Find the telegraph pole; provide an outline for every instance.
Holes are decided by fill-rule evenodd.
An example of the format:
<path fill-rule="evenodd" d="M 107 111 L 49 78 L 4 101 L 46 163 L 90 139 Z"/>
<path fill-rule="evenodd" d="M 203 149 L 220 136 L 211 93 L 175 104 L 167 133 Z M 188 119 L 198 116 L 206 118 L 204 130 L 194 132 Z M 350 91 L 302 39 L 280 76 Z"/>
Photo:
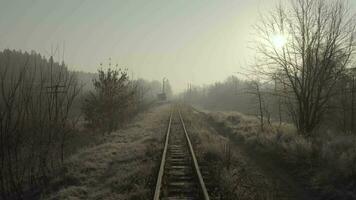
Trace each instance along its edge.
<path fill-rule="evenodd" d="M 58 94 L 62 93 L 66 93 L 67 91 L 65 90 L 66 86 L 65 85 L 61 85 L 57 83 L 58 84 L 53 84 L 53 69 L 52 71 L 53 65 L 53 58 L 51 55 L 50 60 L 50 86 L 48 86 L 46 87 L 47 91 L 47 93 L 51 95 L 52 104 L 54 101 L 55 111 L 55 120 L 57 120 L 58 114 Z"/>

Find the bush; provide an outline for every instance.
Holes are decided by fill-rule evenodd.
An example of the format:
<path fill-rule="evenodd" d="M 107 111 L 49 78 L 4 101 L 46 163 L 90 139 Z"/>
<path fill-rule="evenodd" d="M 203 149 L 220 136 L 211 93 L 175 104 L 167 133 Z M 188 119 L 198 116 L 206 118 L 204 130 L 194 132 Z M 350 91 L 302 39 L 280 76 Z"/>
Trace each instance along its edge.
<path fill-rule="evenodd" d="M 107 71 L 101 70 L 103 69 L 98 70 L 98 79 L 93 80 L 95 91 L 89 93 L 84 101 L 83 110 L 84 115 L 85 119 L 90 127 L 95 129 L 98 128 L 106 132 L 111 132 L 119 127 L 120 123 L 126 121 L 130 115 L 131 111 L 134 109 L 135 91 L 130 85 L 129 78 L 126 71 L 118 70 L 109 68 Z"/>

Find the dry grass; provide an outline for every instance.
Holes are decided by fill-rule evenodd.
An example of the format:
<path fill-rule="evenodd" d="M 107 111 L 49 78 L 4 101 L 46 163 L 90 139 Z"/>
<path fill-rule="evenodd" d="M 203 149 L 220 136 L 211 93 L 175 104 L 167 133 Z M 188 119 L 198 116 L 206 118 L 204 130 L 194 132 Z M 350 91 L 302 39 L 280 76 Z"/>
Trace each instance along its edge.
<path fill-rule="evenodd" d="M 139 114 L 135 120 L 125 128 L 106 136 L 102 144 L 81 150 L 70 158 L 66 163 L 62 175 L 53 180 L 44 199 L 67 199 L 69 200 L 84 199 L 149 199 L 152 195 L 152 186 L 155 182 L 156 170 L 162 146 L 162 140 L 165 130 L 170 108 L 169 105 L 164 105 L 149 110 L 143 114 Z"/>
<path fill-rule="evenodd" d="M 275 161 L 282 164 L 296 176 L 303 180 L 307 187 L 311 188 L 318 193 L 321 198 L 336 199 L 356 199 L 356 135 L 345 135 L 328 131 L 319 133 L 319 136 L 313 141 L 306 139 L 298 134 L 295 128 L 289 124 L 282 124 L 281 126 L 274 124 L 263 131 L 260 130 L 258 120 L 255 118 L 247 116 L 234 112 L 218 112 L 216 113 L 209 113 L 210 120 L 229 132 L 229 136 L 240 141 L 254 151 L 269 156 L 273 157 Z"/>
<path fill-rule="evenodd" d="M 188 131 L 192 139 L 197 155 L 200 164 L 203 169 L 208 168 L 209 174 L 205 181 L 209 183 L 213 182 L 214 184 L 208 188 L 211 196 L 217 196 L 223 199 L 240 199 L 244 200 L 257 199 L 294 199 L 288 195 L 289 191 L 279 185 L 283 184 L 262 170 L 250 159 L 245 154 L 241 148 L 233 143 L 231 143 L 229 138 L 224 136 L 219 133 L 209 124 L 205 114 L 201 114 L 195 110 L 185 109 L 184 119 L 185 119 Z"/>

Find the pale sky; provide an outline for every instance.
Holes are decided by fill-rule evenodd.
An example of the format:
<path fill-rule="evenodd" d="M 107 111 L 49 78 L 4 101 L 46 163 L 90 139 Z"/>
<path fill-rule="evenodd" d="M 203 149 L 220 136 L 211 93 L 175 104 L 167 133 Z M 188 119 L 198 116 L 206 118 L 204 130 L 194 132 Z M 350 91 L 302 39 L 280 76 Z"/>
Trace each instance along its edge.
<path fill-rule="evenodd" d="M 265 12 L 273 7 L 277 0 L 85 0 L 0 0 L 0 49 L 34 50 L 48 57 L 57 45 L 62 49 L 65 42 L 65 60 L 70 69 L 95 72 L 101 62 L 107 62 L 109 57 L 120 66 L 125 66 L 134 74 L 135 78 L 140 77 L 150 80 L 156 79 L 161 80 L 164 76 L 169 79 L 175 92 L 183 91 L 188 82 L 195 84 L 203 84 L 225 79 L 228 75 L 232 75 L 254 55 L 254 51 L 248 48 L 253 38 L 253 30 L 251 26 L 257 22 L 259 14 Z M 356 8 L 356 0 L 351 0 L 352 7 Z"/>

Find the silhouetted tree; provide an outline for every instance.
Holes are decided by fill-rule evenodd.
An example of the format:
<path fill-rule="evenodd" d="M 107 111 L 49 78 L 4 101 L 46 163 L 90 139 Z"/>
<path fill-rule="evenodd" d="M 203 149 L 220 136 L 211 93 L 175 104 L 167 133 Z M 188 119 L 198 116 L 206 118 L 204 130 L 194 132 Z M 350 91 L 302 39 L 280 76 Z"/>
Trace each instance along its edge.
<path fill-rule="evenodd" d="M 294 122 L 300 133 L 306 136 L 311 136 L 313 131 L 321 122 L 327 110 L 327 103 L 335 93 L 335 86 L 342 76 L 346 68 L 350 63 L 352 56 L 355 51 L 355 20 L 348 11 L 347 6 L 343 1 L 307 0 L 292 0 L 290 6 L 286 6 L 280 5 L 270 16 L 265 16 L 256 29 L 260 37 L 258 43 L 257 48 L 261 56 L 261 65 L 258 66 L 258 72 L 271 78 L 275 78 L 285 89 L 284 93 L 280 92 L 286 100 L 289 112 Z"/>
<path fill-rule="evenodd" d="M 83 109 L 84 114 L 87 121 L 92 128 L 99 128 L 109 133 L 117 129 L 120 124 L 120 122 L 124 122 L 129 117 L 130 113 L 133 109 L 134 105 L 135 89 L 130 86 L 129 82 L 129 78 L 126 70 L 114 69 L 109 68 L 105 71 L 101 69 L 98 72 L 98 79 L 93 80 L 93 84 L 95 89 L 94 91 L 89 93 L 85 100 L 84 104 Z"/>
<path fill-rule="evenodd" d="M 64 149 L 68 133 L 73 130 L 69 116 L 72 104 L 80 89 L 77 83 L 76 78 L 67 68 L 64 64 L 55 63 L 52 58 L 48 60 L 33 52 L 31 54 L 17 51 L 4 50 L 0 55 L 0 172 L 0 191 L 1 199 L 27 199 L 31 197 L 25 195 L 25 190 L 28 195 L 38 185 L 47 183 L 48 176 L 63 163 L 64 155 Z"/>

